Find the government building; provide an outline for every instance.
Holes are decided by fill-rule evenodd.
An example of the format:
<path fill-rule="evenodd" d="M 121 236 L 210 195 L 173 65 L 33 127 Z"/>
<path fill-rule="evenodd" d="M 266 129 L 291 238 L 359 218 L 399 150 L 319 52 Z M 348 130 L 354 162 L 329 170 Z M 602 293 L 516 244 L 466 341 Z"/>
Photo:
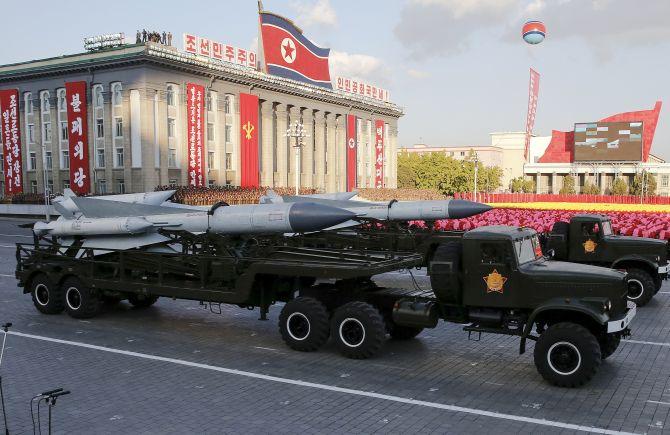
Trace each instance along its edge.
<path fill-rule="evenodd" d="M 330 192 L 347 190 L 347 147 L 356 147 L 355 187 L 379 186 L 380 176 L 374 165 L 382 164 L 383 187 L 396 187 L 396 169 L 398 120 L 403 114 L 400 107 L 386 100 L 339 89 L 330 89 L 268 74 L 256 68 L 185 52 L 167 44 L 149 41 L 90 50 L 77 54 L 0 66 L 0 90 L 18 91 L 18 117 L 20 128 L 23 192 L 43 192 L 45 184 L 50 192 L 60 192 L 71 185 L 69 166 L 73 158 L 69 144 L 68 106 L 65 85 L 69 82 L 86 82 L 88 170 L 91 194 L 147 192 L 159 185 L 188 185 L 189 159 L 187 121 L 187 84 L 196 84 L 204 89 L 203 167 L 204 185 L 240 185 L 244 163 L 240 148 L 241 138 L 257 135 L 257 181 L 251 184 L 270 187 L 294 187 L 298 170 L 301 187 Z M 257 126 L 240 124 L 240 97 L 244 93 L 258 98 Z M 287 137 L 287 129 L 297 121 L 302 123 L 306 135 L 300 149 L 300 168 L 296 167 L 296 139 Z M 347 139 L 347 115 L 355 115 L 356 144 Z M 383 163 L 379 155 L 380 132 L 383 137 Z"/>

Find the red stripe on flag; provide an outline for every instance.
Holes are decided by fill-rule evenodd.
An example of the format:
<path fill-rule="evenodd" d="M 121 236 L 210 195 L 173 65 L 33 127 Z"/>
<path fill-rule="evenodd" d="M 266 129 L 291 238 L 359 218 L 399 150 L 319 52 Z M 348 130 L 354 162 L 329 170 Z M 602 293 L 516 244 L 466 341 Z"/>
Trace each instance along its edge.
<path fill-rule="evenodd" d="M 258 125 L 259 105 L 258 96 L 244 93 L 240 93 L 240 153 L 241 187 L 259 187 L 259 169 L 258 136 L 259 132 Z"/>
<path fill-rule="evenodd" d="M 353 191 L 357 186 L 357 154 L 356 131 L 356 117 L 353 115 L 347 115 L 346 126 L 346 136 L 347 140 L 346 144 L 347 148 L 346 152 L 347 166 L 347 174 L 346 179 L 347 183 L 347 191 Z"/>

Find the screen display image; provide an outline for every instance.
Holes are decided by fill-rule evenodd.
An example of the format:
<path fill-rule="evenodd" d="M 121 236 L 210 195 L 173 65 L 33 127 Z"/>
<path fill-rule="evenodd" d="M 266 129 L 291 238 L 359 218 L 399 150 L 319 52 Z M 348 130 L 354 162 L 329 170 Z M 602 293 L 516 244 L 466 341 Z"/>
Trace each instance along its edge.
<path fill-rule="evenodd" d="M 596 122 L 592 123 L 575 123 L 574 138 L 575 142 L 574 161 L 641 161 L 643 144 L 642 136 L 643 130 L 643 122 Z"/>

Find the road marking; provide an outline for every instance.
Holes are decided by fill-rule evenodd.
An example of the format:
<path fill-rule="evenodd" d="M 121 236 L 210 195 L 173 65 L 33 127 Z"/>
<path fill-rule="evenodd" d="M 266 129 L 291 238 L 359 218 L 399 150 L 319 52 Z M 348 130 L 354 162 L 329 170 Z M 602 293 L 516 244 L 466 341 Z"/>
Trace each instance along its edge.
<path fill-rule="evenodd" d="M 603 434 L 633 434 L 629 432 L 621 432 L 607 429 L 541 419 L 459 406 L 426 401 L 353 389 L 274 376 L 206 364 L 142 353 L 72 341 L 53 338 L 12 331 L 8 333 L 16 336 L 67 345 L 156 361 L 203 369 L 234 375 L 274 382 L 340 393 L 371 398 L 424 407 L 520 422 L 571 430 Z"/>
<path fill-rule="evenodd" d="M 27 235 L 9 234 L 0 234 L 0 236 L 16 237 L 33 238 L 33 236 L 31 235 Z"/>
<path fill-rule="evenodd" d="M 654 345 L 655 346 L 670 347 L 670 343 L 656 342 L 633 340 L 631 340 L 625 339 L 620 341 L 624 342 L 638 344 Z"/>
<path fill-rule="evenodd" d="M 15 275 L 13 274 L 0 274 L 0 276 L 5 277 L 10 277 L 15 278 Z"/>
<path fill-rule="evenodd" d="M 657 293 L 664 294 L 670 294 L 670 291 L 660 291 Z"/>
<path fill-rule="evenodd" d="M 670 402 L 664 402 L 658 401 L 648 400 L 645 402 L 650 403 L 662 405 L 666 405 L 670 406 Z"/>

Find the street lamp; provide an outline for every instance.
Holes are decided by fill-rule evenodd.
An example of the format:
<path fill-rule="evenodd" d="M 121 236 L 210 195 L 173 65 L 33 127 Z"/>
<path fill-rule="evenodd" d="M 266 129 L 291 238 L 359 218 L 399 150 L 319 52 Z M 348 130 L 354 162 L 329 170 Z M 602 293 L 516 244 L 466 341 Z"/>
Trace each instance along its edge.
<path fill-rule="evenodd" d="M 299 195 L 300 182 L 301 162 L 301 151 L 303 144 L 303 139 L 309 136 L 305 131 L 302 123 L 296 120 L 292 127 L 289 123 L 289 127 L 286 132 L 285 137 L 291 138 L 295 138 L 296 140 L 294 148 L 296 148 L 295 159 L 295 194 Z"/>

